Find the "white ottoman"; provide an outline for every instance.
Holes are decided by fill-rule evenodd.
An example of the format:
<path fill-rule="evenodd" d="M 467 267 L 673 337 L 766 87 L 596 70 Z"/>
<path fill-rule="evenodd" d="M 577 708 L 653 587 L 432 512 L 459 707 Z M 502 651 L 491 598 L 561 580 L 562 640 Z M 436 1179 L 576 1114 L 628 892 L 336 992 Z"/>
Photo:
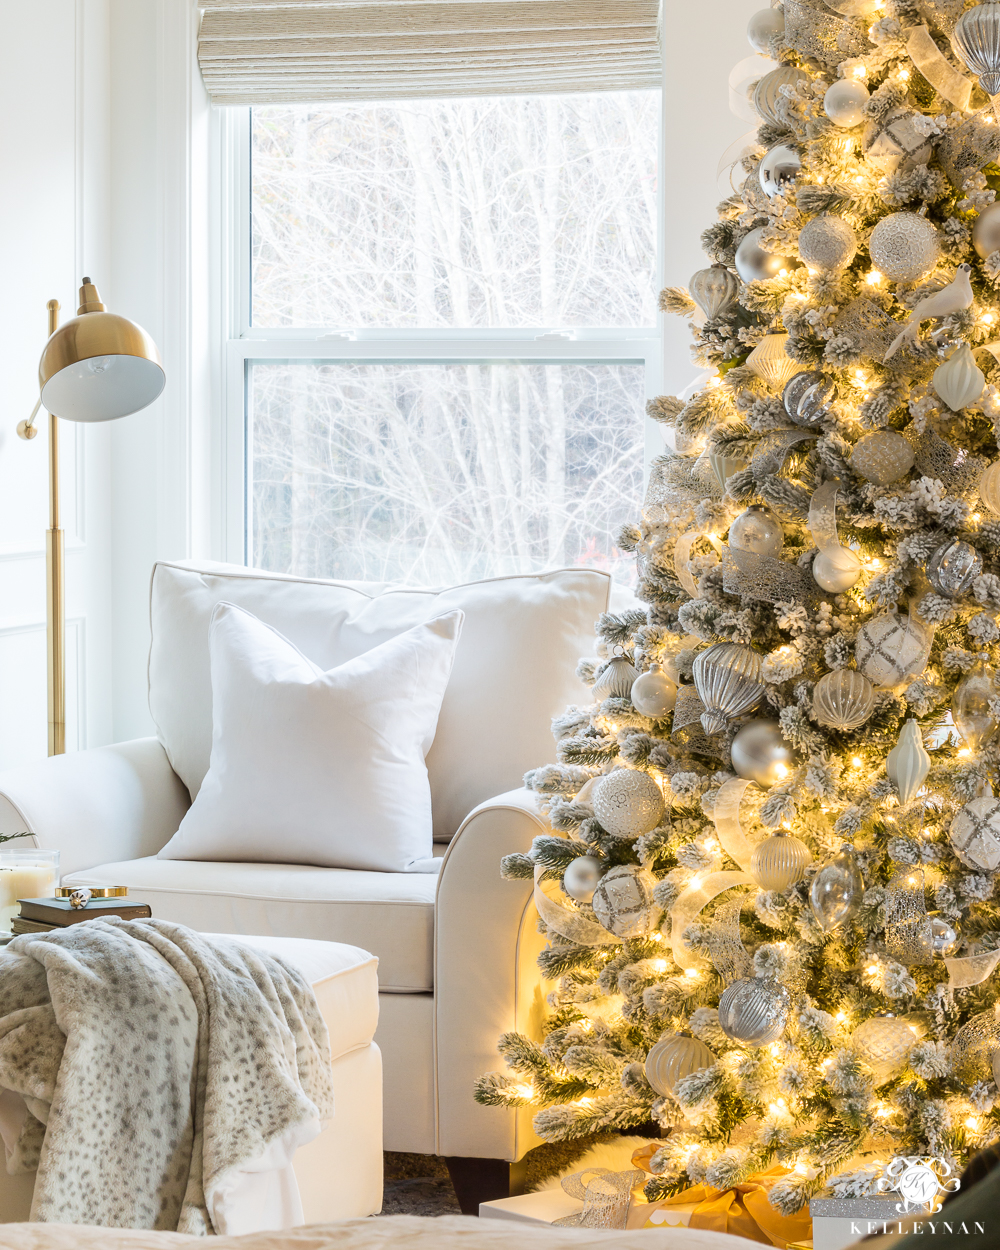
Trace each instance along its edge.
<path fill-rule="evenodd" d="M 319 1136 L 296 1152 L 293 1165 L 306 1224 L 323 1223 L 379 1213 L 382 1203 L 382 1077 L 380 1052 L 373 1039 L 378 1020 L 378 960 L 368 952 L 350 945 L 300 938 L 263 937 L 239 935 L 238 940 L 280 957 L 297 967 L 311 983 L 330 1036 L 336 1115 Z M 28 1220 L 35 1174 L 8 1176 L 0 1158 L 0 1224 Z M 253 1212 L 247 1212 L 249 1225 L 253 1223 Z"/>

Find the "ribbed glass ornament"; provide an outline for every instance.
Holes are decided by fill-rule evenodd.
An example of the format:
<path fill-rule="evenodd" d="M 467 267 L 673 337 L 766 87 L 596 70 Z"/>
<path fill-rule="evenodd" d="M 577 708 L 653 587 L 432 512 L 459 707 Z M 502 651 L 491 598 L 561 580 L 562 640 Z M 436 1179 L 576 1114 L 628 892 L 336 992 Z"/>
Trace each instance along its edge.
<path fill-rule="evenodd" d="M 762 675 L 763 662 L 760 655 L 750 647 L 733 643 L 717 643 L 700 652 L 693 661 L 692 674 L 696 689 L 705 709 L 700 719 L 706 734 L 722 733 L 729 720 L 755 708 L 764 694 Z"/>
<path fill-rule="evenodd" d="M 976 402 L 982 394 L 986 383 L 985 376 L 976 364 L 968 343 L 962 343 L 943 364 L 935 370 L 932 379 L 934 388 L 938 395 L 952 411 L 956 412 Z"/>
<path fill-rule="evenodd" d="M 761 889 L 783 892 L 801 880 L 807 865 L 812 862 L 812 856 L 807 846 L 799 839 L 787 833 L 777 832 L 761 841 L 753 850 L 750 859 L 750 875 Z"/>
<path fill-rule="evenodd" d="M 877 1085 L 883 1084 L 905 1068 L 909 1054 L 919 1038 L 908 1023 L 896 1017 L 880 1016 L 865 1021 L 855 1029 L 852 1035 L 852 1048 L 873 1071 Z"/>
<path fill-rule="evenodd" d="M 864 889 L 863 879 L 854 848 L 845 842 L 837 854 L 820 867 L 810 882 L 809 899 L 812 912 L 821 928 L 826 932 L 830 932 L 839 925 L 853 918 L 860 911 Z"/>
<path fill-rule="evenodd" d="M 975 1016 L 959 1029 L 951 1045 L 950 1054 L 953 1071 L 960 1081 L 968 1085 L 987 1078 L 992 1074 L 994 1056 L 1000 1046 L 1000 1022 L 995 1009 L 992 1008 Z"/>
<path fill-rule="evenodd" d="M 1000 692 L 995 671 L 980 657 L 957 686 L 952 702 L 952 714 L 955 725 L 966 744 L 973 752 L 977 752 L 997 732 L 998 724 L 990 708 L 990 700 L 1000 696 Z"/>
<path fill-rule="evenodd" d="M 917 794 L 926 779 L 931 766 L 931 759 L 923 744 L 918 722 L 911 717 L 904 724 L 897 744 L 888 754 L 886 764 L 887 775 L 897 790 L 901 804 L 909 803 Z"/>
<path fill-rule="evenodd" d="M 782 65 L 762 77 L 754 90 L 753 101 L 754 106 L 760 116 L 776 125 L 784 124 L 775 110 L 782 98 L 781 91 L 782 86 L 795 84 L 803 80 L 807 80 L 809 76 L 805 70 L 788 65 Z"/>
<path fill-rule="evenodd" d="M 610 698 L 629 699 L 633 683 L 640 674 L 625 656 L 615 656 L 609 662 L 599 676 L 591 690 L 594 702 L 603 702 Z"/>
<path fill-rule="evenodd" d="M 978 488 L 980 500 L 986 508 L 996 515 L 1000 515 L 1000 462 L 995 462 L 987 467 L 983 473 Z"/>
<path fill-rule="evenodd" d="M 738 278 L 724 265 L 714 265 L 698 271 L 691 277 L 689 284 L 689 293 L 708 320 L 714 318 L 727 309 L 736 298 L 739 288 Z"/>
<path fill-rule="evenodd" d="M 600 780 L 593 791 L 592 802 L 595 816 L 607 833 L 616 838 L 636 838 L 656 828 L 664 815 L 664 803 L 661 789 L 649 774 L 639 769 L 618 768 Z"/>
<path fill-rule="evenodd" d="M 813 692 L 813 717 L 821 724 L 844 731 L 855 729 L 868 720 L 874 710 L 875 694 L 871 682 L 861 674 L 851 669 L 840 669 L 825 675 L 817 682 Z"/>
<path fill-rule="evenodd" d="M 733 1040 L 752 1046 L 768 1045 L 782 1035 L 787 1018 L 789 998 L 788 991 L 780 983 L 756 978 L 737 980 L 722 993 L 718 1008 L 719 1024 L 725 1034 Z"/>
<path fill-rule="evenodd" d="M 963 13 L 956 23 L 952 35 L 952 44 L 967 66 L 977 75 L 980 85 L 986 93 L 992 97 L 1000 93 L 1000 5 L 994 2 L 977 5 Z"/>
<path fill-rule="evenodd" d="M 746 359 L 746 367 L 775 391 L 781 391 L 789 380 L 799 371 L 799 365 L 787 355 L 785 349 L 789 339 L 788 332 L 769 333 L 760 341 Z"/>
<path fill-rule="evenodd" d="M 678 1081 L 694 1072 L 712 1065 L 716 1062 L 716 1057 L 706 1044 L 691 1036 L 672 1033 L 661 1038 L 649 1051 L 645 1063 L 645 1073 L 650 1085 L 658 1094 L 673 1096 Z"/>

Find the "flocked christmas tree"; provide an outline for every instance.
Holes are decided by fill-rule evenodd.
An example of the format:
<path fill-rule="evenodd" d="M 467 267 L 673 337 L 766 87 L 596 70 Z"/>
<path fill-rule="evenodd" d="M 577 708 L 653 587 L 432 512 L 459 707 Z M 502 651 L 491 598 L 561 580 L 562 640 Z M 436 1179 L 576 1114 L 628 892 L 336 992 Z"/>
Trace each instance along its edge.
<path fill-rule="evenodd" d="M 939 1155 L 956 1167 L 1000 1130 L 1000 1103 L 995 1074 L 1000 916 L 995 890 L 1000 862 L 1000 465 L 1000 130 L 989 98 L 1000 92 L 1000 2 L 965 9 L 962 0 L 876 0 L 819 5 L 791 0 L 750 20 L 750 42 L 777 63 L 749 92 L 761 122 L 742 182 L 701 238 L 711 265 L 661 296 L 664 311 L 692 318 L 695 361 L 713 372 L 691 399 L 658 398 L 650 413 L 673 431 L 676 450 L 656 461 L 641 520 L 619 539 L 636 554 L 645 609 L 598 621 L 599 657 L 580 666 L 593 698 L 554 722 L 559 761 L 527 775 L 554 832 L 502 866 L 507 877 L 532 877 L 547 946 L 539 961 L 550 1007 L 542 1043 L 509 1034 L 499 1044 L 509 1071 L 483 1076 L 476 1095 L 485 1104 L 537 1107 L 536 1131 L 553 1142 L 657 1120 L 667 1141 L 652 1161 L 651 1199 L 702 1181 L 722 1189 L 777 1162 L 790 1170 L 771 1190 L 772 1206 L 791 1214 L 819 1190 L 863 1195 L 892 1155 Z"/>

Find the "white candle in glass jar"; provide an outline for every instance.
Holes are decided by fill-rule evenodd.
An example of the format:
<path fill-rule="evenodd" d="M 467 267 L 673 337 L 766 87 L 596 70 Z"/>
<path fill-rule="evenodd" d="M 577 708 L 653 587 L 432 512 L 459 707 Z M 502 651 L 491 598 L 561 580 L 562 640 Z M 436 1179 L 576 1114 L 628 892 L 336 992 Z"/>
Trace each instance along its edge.
<path fill-rule="evenodd" d="M 15 866 L 0 866 L 0 928 L 9 928 L 10 920 L 19 913 L 18 899 L 54 897 L 57 878 L 57 871 L 54 865 L 39 865 L 19 864 Z"/>

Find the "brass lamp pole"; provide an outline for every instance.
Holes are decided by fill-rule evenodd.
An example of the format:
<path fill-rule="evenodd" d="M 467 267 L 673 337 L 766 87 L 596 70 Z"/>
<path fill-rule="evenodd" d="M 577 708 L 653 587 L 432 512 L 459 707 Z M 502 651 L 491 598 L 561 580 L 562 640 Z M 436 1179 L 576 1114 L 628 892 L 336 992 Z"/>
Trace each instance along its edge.
<path fill-rule="evenodd" d="M 30 417 L 16 426 L 20 438 L 29 440 L 37 436 L 36 415 L 43 406 L 49 413 L 49 525 L 46 541 L 48 713 L 48 755 L 65 753 L 65 601 L 64 532 L 60 525 L 58 417 L 88 423 L 115 419 L 141 410 L 153 402 L 163 390 L 165 376 L 156 345 L 142 328 L 125 318 L 107 312 L 94 285 L 84 277 L 77 316 L 58 328 L 59 301 L 48 301 L 48 339 L 39 364 L 40 397 Z"/>

